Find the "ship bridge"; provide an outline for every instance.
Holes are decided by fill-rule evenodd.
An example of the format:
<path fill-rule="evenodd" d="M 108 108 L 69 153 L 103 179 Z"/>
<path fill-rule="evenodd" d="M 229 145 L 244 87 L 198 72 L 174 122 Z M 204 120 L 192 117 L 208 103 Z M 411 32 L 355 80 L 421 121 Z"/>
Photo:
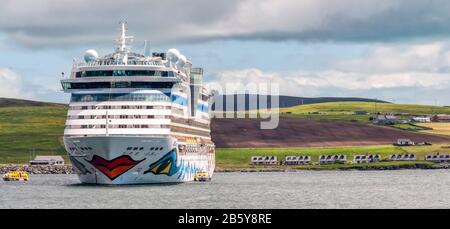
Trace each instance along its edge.
<path fill-rule="evenodd" d="M 188 85 L 190 80 L 189 76 L 193 65 L 188 61 L 185 56 L 180 54 L 178 50 L 172 49 L 165 53 L 160 53 L 154 52 L 151 56 L 130 51 L 129 45 L 132 41 L 133 37 L 127 35 L 127 24 L 121 21 L 121 29 L 120 36 L 115 40 L 116 48 L 114 53 L 99 57 L 98 53 L 94 50 L 89 50 L 84 54 L 84 61 L 74 60 L 72 71 L 69 77 L 61 80 L 63 91 L 71 93 L 84 90 L 101 89 L 128 88 L 132 89 L 171 88 L 178 83 Z"/>

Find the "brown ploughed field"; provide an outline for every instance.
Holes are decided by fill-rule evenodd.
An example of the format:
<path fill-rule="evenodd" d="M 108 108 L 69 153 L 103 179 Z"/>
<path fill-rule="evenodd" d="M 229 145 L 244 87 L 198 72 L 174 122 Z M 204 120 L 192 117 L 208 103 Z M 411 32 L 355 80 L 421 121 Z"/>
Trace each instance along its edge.
<path fill-rule="evenodd" d="M 326 121 L 308 120 L 285 118 L 280 118 L 279 127 L 273 130 L 260 130 L 260 119 L 216 119 L 212 120 L 211 126 L 212 132 L 212 139 L 217 147 L 226 148 L 281 147 L 314 147 L 337 146 L 379 145 L 391 144 L 395 142 L 400 138 L 408 138 L 416 142 L 445 143 L 450 143 L 450 138 L 442 136 L 405 131 L 388 127 L 384 127 L 367 124 L 339 121 Z"/>

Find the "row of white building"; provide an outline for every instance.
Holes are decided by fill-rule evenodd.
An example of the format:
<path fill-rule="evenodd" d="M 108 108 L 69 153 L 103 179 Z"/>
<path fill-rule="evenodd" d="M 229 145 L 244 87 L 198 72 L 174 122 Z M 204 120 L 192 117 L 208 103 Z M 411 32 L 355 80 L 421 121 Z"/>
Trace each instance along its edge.
<path fill-rule="evenodd" d="M 286 156 L 283 162 L 279 162 L 277 156 L 251 156 L 251 164 L 254 165 L 307 165 L 312 164 L 311 156 Z M 342 155 L 319 155 L 319 164 L 343 164 L 348 163 L 347 159 L 347 155 L 340 154 Z M 379 162 L 383 160 L 380 154 L 366 154 L 364 155 L 354 155 L 352 163 L 368 163 Z M 424 156 L 424 160 L 427 161 L 442 163 L 450 163 L 450 154 L 441 154 L 437 153 L 435 154 L 428 154 Z M 418 159 L 417 154 L 410 154 L 407 153 L 403 154 L 393 154 L 388 157 L 385 161 L 417 161 Z"/>

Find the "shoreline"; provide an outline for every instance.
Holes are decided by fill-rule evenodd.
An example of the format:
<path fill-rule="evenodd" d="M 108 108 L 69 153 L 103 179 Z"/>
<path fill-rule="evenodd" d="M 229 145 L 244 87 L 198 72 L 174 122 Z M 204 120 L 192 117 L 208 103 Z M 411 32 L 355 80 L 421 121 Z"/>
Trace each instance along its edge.
<path fill-rule="evenodd" d="M 321 168 L 287 169 L 221 169 L 215 170 L 215 173 L 236 173 L 234 172 L 243 173 L 256 173 L 261 172 L 267 173 L 271 172 L 276 173 L 292 172 L 309 171 L 363 171 L 385 171 L 408 170 L 445 170 L 450 169 L 450 165 L 438 165 L 434 166 L 406 166 L 384 167 L 363 167 L 347 168 L 343 168 L 331 169 Z"/>
<path fill-rule="evenodd" d="M 391 165 L 378 166 L 375 164 L 358 164 L 353 166 L 338 168 L 340 167 L 312 166 L 299 167 L 291 168 L 293 167 L 283 168 L 276 167 L 270 168 L 271 167 L 251 168 L 216 168 L 214 172 L 217 173 L 246 173 L 269 172 L 279 172 L 277 173 L 286 172 L 313 171 L 376 171 L 399 170 L 427 170 L 450 169 L 450 164 L 441 163 L 433 164 L 423 164 L 417 163 L 419 164 Z M 10 171 L 19 170 L 25 171 L 31 174 L 76 174 L 72 165 L 64 165 L 54 166 L 32 165 L 34 166 L 19 164 L 0 164 L 0 174 L 4 174 Z"/>
<path fill-rule="evenodd" d="M 0 165 L 0 174 L 5 174 L 10 171 L 21 170 L 21 171 L 25 171 L 30 174 L 75 174 L 75 172 L 72 166 L 73 165 L 60 165 L 56 166 L 42 165 L 36 165 L 14 164 L 2 164 L 4 165 Z"/>
<path fill-rule="evenodd" d="M 427 170 L 446 169 L 450 169 L 450 164 L 446 163 L 422 163 L 411 164 L 384 165 L 377 165 L 377 163 L 367 164 L 342 164 L 341 167 L 327 167 L 327 165 L 322 165 L 298 167 L 291 167 L 283 168 L 277 167 L 269 168 L 271 167 L 251 168 L 216 168 L 214 172 L 220 172 L 224 173 L 229 172 L 239 172 L 243 173 L 258 172 L 286 172 L 309 171 L 375 171 L 398 170 Z"/>

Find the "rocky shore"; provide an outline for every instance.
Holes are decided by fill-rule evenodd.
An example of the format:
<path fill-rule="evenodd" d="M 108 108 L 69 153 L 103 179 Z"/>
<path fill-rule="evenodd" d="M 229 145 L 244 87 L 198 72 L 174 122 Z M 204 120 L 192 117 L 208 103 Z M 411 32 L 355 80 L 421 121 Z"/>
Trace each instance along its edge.
<path fill-rule="evenodd" d="M 290 168 L 282 169 L 274 167 L 275 168 L 269 168 L 265 167 L 259 168 L 249 168 L 243 169 L 235 168 L 231 169 L 217 168 L 216 167 L 215 172 L 223 173 L 232 172 L 250 173 L 257 172 L 290 172 L 310 170 L 311 171 L 322 171 L 326 170 L 331 171 L 333 170 L 338 171 L 348 171 L 355 170 L 359 171 L 380 170 L 408 170 L 421 169 L 425 170 L 436 169 L 450 169 L 450 164 L 446 163 L 440 163 L 436 164 L 413 164 L 397 165 L 375 166 L 377 165 L 360 167 L 336 168 L 332 169 L 324 167 L 323 168 L 319 167 L 311 168 Z"/>
<path fill-rule="evenodd" d="M 402 165 L 382 166 L 372 166 L 360 167 L 352 169 L 351 168 L 347 169 L 339 169 L 342 170 L 363 170 L 361 171 L 368 170 L 398 170 L 407 169 L 405 170 L 420 169 L 428 170 L 433 169 L 450 169 L 450 164 L 442 163 L 438 164 L 430 164 L 432 165 L 426 164 L 420 164 Z"/>
<path fill-rule="evenodd" d="M 9 165 L 0 165 L 0 174 L 4 174 L 10 171 L 20 170 L 25 171 L 31 174 L 75 174 L 72 165 L 51 166 L 45 165 L 23 165 L 11 164 Z M 441 163 L 443 164 L 421 164 L 403 165 L 381 166 L 370 166 L 350 168 L 337 168 L 331 170 L 390 170 L 413 169 L 450 169 L 450 164 Z M 306 169 L 294 169 L 290 168 L 286 169 L 274 168 L 262 168 L 230 169 L 216 168 L 215 172 L 223 173 L 232 172 L 250 173 L 255 172 L 291 172 L 300 171 Z M 305 170 L 329 170 L 331 169 L 314 168 Z"/>
<path fill-rule="evenodd" d="M 10 171 L 21 170 L 21 171 L 25 171 L 31 174 L 74 174 L 73 168 L 72 165 L 60 165 L 56 166 L 42 165 L 21 165 L 12 164 L 8 165 L 0 165 L 0 174 L 4 174 Z"/>

